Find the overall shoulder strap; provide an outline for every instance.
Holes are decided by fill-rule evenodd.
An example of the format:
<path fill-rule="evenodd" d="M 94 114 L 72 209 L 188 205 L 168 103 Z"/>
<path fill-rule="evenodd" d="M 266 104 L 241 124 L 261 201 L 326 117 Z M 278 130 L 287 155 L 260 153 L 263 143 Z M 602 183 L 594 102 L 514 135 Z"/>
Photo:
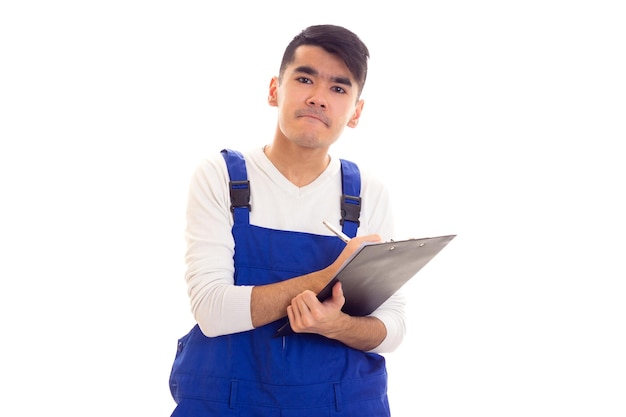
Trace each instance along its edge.
<path fill-rule="evenodd" d="M 351 238 L 356 236 L 357 230 L 360 223 L 359 219 L 361 207 L 361 199 L 360 195 L 361 187 L 361 181 L 360 172 L 356 164 L 346 160 L 340 159 L 342 175 L 342 182 L 341 211 L 341 218 L 340 222 L 343 232 Z"/>
<path fill-rule="evenodd" d="M 251 209 L 250 202 L 250 183 L 247 177 L 247 172 L 244 157 L 240 152 L 228 149 L 224 149 L 220 152 L 225 159 L 230 179 L 229 183 L 231 206 L 231 211 L 233 215 L 235 223 L 249 223 L 249 213 Z"/>

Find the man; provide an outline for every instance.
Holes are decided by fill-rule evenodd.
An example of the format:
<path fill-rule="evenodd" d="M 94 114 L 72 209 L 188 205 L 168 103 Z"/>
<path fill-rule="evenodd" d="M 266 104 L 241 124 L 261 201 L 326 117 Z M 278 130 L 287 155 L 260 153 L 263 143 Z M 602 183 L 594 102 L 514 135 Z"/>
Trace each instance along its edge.
<path fill-rule="evenodd" d="M 180 340 L 169 384 L 177 404 L 172 416 L 389 416 L 386 364 L 380 353 L 394 351 L 405 335 L 404 299 L 398 292 L 368 317 L 352 317 L 340 311 L 345 301 L 340 282 L 333 287 L 332 297 L 321 303 L 315 295 L 329 282 L 345 260 L 363 243 L 391 239 L 392 225 L 387 191 L 381 183 L 359 170 L 355 163 L 330 157 L 329 149 L 347 127 L 356 128 L 365 102 L 360 98 L 367 75 L 368 49 L 355 34 L 340 26 L 322 25 L 306 28 L 287 45 L 279 72 L 270 82 L 268 102 L 279 112 L 273 142 L 243 154 L 228 149 L 201 164 L 192 179 L 187 214 L 187 281 L 192 310 L 198 324 Z M 351 239 L 347 244 L 325 229 L 323 219 L 341 226 Z M 275 333 L 288 319 L 294 334 L 275 338 Z"/>

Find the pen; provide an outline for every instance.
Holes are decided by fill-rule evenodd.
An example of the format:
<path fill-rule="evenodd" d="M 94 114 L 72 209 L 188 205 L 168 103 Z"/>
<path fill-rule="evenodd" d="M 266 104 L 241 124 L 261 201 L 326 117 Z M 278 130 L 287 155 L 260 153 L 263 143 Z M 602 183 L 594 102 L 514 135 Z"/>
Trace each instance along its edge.
<path fill-rule="evenodd" d="M 347 243 L 350 241 L 350 238 L 341 231 L 331 224 L 324 220 L 323 224 L 344 242 Z"/>

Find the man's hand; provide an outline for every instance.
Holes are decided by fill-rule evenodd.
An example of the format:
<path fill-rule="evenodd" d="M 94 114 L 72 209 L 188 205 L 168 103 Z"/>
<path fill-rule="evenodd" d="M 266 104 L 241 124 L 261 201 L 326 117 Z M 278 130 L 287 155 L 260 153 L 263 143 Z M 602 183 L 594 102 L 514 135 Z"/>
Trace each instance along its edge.
<path fill-rule="evenodd" d="M 355 349 L 366 351 L 373 349 L 381 343 L 386 336 L 386 329 L 383 323 L 375 317 L 353 317 L 341 312 L 345 299 L 341 283 L 337 282 L 332 289 L 332 297 L 321 303 L 312 291 L 307 290 L 296 296 L 287 308 L 287 312 L 291 327 L 296 333 L 316 333 L 331 339 L 335 339 Z"/>
<path fill-rule="evenodd" d="M 315 333 L 327 336 L 331 335 L 338 328 L 340 320 L 349 317 L 340 310 L 345 303 L 342 287 L 339 281 L 332 287 L 332 297 L 324 301 L 323 303 L 319 301 L 315 293 L 309 290 L 305 291 L 293 298 L 291 303 L 287 308 L 287 312 L 291 327 L 296 333 Z"/>
<path fill-rule="evenodd" d="M 369 242 L 374 243 L 381 242 L 381 237 L 377 234 L 372 234 L 370 235 L 361 236 L 350 239 L 343 250 L 339 255 L 335 261 L 329 267 L 332 271 L 334 275 L 348 258 L 361 247 L 364 243 Z"/>

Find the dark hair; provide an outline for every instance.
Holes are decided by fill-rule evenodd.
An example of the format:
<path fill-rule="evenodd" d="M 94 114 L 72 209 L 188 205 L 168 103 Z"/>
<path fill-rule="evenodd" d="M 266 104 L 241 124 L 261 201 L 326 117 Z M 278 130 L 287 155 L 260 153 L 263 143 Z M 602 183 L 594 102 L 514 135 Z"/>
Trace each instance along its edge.
<path fill-rule="evenodd" d="M 289 43 L 284 52 L 279 72 L 279 77 L 282 77 L 287 66 L 294 61 L 296 49 L 300 46 L 305 45 L 319 46 L 329 53 L 335 54 L 342 59 L 356 80 L 359 88 L 359 96 L 362 91 L 366 80 L 369 55 L 369 50 L 356 34 L 340 26 L 330 25 L 314 25 L 305 29 L 299 34 Z"/>

